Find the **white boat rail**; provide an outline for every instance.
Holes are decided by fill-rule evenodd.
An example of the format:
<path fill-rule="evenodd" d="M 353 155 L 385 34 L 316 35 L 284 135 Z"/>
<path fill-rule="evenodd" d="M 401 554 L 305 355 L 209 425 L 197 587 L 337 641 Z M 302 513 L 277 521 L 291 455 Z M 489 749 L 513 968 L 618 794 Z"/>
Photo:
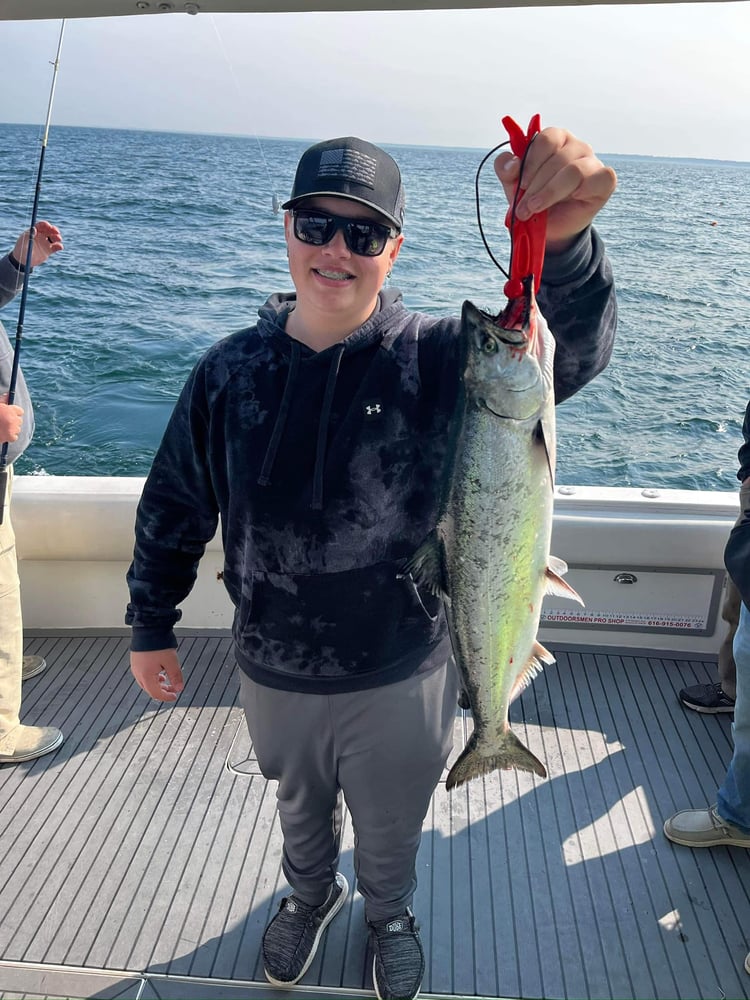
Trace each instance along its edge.
<path fill-rule="evenodd" d="M 724 576 L 723 548 L 738 511 L 738 495 L 713 491 L 557 486 L 552 551 L 570 566 L 568 579 L 586 601 L 586 608 L 558 599 L 545 598 L 541 638 L 554 636 L 576 643 L 660 649 L 689 649 L 709 654 L 717 652 L 724 628 L 718 612 Z M 17 541 L 26 629 L 124 628 L 124 611 L 128 598 L 124 577 L 132 555 L 135 512 L 144 481 L 141 477 L 98 477 L 18 476 L 14 484 L 13 517 Z M 224 558 L 218 532 L 202 559 L 195 589 L 184 603 L 181 628 L 230 629 L 233 611 L 221 579 Z"/>

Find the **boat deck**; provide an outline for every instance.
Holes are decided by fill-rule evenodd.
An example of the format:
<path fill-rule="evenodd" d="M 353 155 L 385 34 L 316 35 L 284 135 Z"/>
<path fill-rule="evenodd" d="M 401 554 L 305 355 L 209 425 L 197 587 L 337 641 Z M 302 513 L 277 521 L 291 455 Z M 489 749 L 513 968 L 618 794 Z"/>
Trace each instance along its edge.
<path fill-rule="evenodd" d="M 24 685 L 24 720 L 60 726 L 67 738 L 58 752 L 26 764 L 0 767 L 0 997 L 152 998 L 335 997 L 373 995 L 360 896 L 351 894 L 300 987 L 289 993 L 266 985 L 258 958 L 262 932 L 284 892 L 274 786 L 258 773 L 239 706 L 230 638 L 225 634 L 184 634 L 179 641 L 188 685 L 177 706 L 158 706 L 136 687 L 128 672 L 126 635 L 29 633 L 25 650 L 46 656 L 49 669 Z M 534 998 L 737 998 L 750 996 L 750 977 L 742 969 L 750 938 L 750 851 L 733 848 L 698 850 L 675 847 L 662 836 L 663 819 L 677 809 L 711 803 L 731 754 L 731 716 L 705 716 L 680 708 L 676 693 L 683 685 L 715 679 L 715 662 L 646 652 L 627 655 L 550 643 L 559 663 L 545 671 L 512 707 L 512 722 L 519 735 L 547 765 L 549 779 L 511 772 L 490 775 L 449 794 L 441 784 L 434 796 L 418 859 L 419 888 L 414 902 L 428 956 L 422 996 Z M 347 818 L 340 870 L 353 882 L 353 832 Z M 469 722 L 457 711 L 456 746 L 461 749 Z"/>

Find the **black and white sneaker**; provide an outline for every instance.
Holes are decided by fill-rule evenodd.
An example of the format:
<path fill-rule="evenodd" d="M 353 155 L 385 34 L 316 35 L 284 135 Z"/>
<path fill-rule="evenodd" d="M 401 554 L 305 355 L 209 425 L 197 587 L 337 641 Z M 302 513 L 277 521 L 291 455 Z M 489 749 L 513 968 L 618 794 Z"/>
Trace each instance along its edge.
<path fill-rule="evenodd" d="M 372 974 L 376 994 L 379 1000 L 413 1000 L 419 992 L 425 969 L 425 959 L 415 919 L 411 910 L 407 908 L 403 914 L 385 921 L 369 922 L 370 942 L 374 954 Z"/>
<path fill-rule="evenodd" d="M 279 911 L 265 930 L 262 945 L 264 972 L 267 980 L 274 986 L 283 987 L 296 984 L 306 973 L 314 958 L 324 931 L 343 905 L 348 894 L 348 882 L 341 873 L 337 873 L 324 903 L 316 907 L 308 904 L 293 895 L 281 899 Z"/>
<path fill-rule="evenodd" d="M 735 700 L 726 695 L 721 687 L 721 683 L 695 685 L 682 689 L 679 693 L 679 699 L 684 706 L 699 712 L 709 714 L 727 713 L 734 712 Z"/>

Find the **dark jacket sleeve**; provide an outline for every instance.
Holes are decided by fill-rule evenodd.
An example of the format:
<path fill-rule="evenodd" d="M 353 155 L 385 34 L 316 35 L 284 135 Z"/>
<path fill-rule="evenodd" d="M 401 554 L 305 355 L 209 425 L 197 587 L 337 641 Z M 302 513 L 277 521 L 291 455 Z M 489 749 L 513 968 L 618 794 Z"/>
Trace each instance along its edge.
<path fill-rule="evenodd" d="M 14 404 L 21 407 L 24 411 L 21 432 L 16 442 L 9 442 L 6 457 L 8 463 L 14 462 L 25 450 L 31 442 L 34 431 L 34 414 L 31 400 L 23 374 L 19 367 L 14 392 Z M 23 281 L 23 273 L 11 261 L 9 253 L 0 259 L 0 308 L 9 303 L 21 289 Z M 9 391 L 15 348 L 1 323 L 0 326 L 0 396 Z"/>
<path fill-rule="evenodd" d="M 617 322 L 617 310 L 615 289 L 611 266 L 602 242 L 593 227 L 588 227 L 568 250 L 561 254 L 547 254 L 545 261 L 538 298 L 540 308 L 556 340 L 555 369 L 555 396 L 557 404 L 573 395 L 606 367 L 612 354 Z"/>
<path fill-rule="evenodd" d="M 203 373 L 200 363 L 192 372 L 182 391 L 156 454 L 137 509 L 133 561 L 126 575 L 130 594 L 125 622 L 133 627 L 131 648 L 135 650 L 174 648 L 177 642 L 172 628 L 182 615 L 177 607 L 188 595 L 196 579 L 199 562 L 207 544 L 215 534 L 218 522 L 218 505 L 212 486 L 208 458 L 209 414 L 204 387 Z"/>
<path fill-rule="evenodd" d="M 741 483 L 750 476 L 750 401 L 746 408 L 743 426 L 743 442 L 739 449 L 738 453 L 739 467 L 737 477 Z"/>
<path fill-rule="evenodd" d="M 742 488 L 740 492 L 740 516 L 728 539 L 724 554 L 724 562 L 729 575 L 737 588 L 746 606 L 750 609 L 750 490 Z M 739 465 L 738 478 L 741 482 L 750 477 L 750 401 L 747 406 L 743 426 L 743 442 L 738 453 Z"/>
<path fill-rule="evenodd" d="M 0 308 L 10 302 L 21 289 L 23 282 L 23 272 L 13 264 L 10 258 L 10 254 L 7 254 L 0 259 Z"/>

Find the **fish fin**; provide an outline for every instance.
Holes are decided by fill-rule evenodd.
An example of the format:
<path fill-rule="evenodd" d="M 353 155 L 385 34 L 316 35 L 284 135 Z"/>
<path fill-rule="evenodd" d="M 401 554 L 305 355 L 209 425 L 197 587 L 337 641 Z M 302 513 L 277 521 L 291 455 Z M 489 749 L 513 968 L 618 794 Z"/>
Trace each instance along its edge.
<path fill-rule="evenodd" d="M 552 570 L 557 575 L 562 577 L 567 573 L 569 568 L 567 563 L 562 559 L 551 554 L 548 557 L 548 568 Z"/>
<path fill-rule="evenodd" d="M 540 442 L 544 448 L 550 477 L 550 482 L 554 485 L 555 479 L 556 455 L 556 438 L 554 428 L 546 425 L 544 418 L 538 420 L 534 433 L 535 440 Z"/>
<path fill-rule="evenodd" d="M 529 749 L 525 747 L 511 729 L 507 728 L 498 746 L 493 748 L 493 753 L 486 755 L 481 753 L 479 741 L 473 733 L 461 754 L 453 765 L 446 779 L 446 789 L 450 790 L 472 779 L 492 772 L 498 769 L 514 769 L 532 772 L 542 777 L 548 776 L 545 767 Z"/>
<path fill-rule="evenodd" d="M 435 596 L 449 602 L 444 569 L 444 555 L 443 546 L 437 532 L 433 530 L 415 552 L 404 564 L 399 574 L 399 579 L 409 575 L 416 586 L 423 586 Z"/>
<path fill-rule="evenodd" d="M 555 663 L 555 656 L 536 640 L 531 654 L 524 668 L 517 677 L 509 696 L 509 701 L 513 701 L 530 683 L 537 675 L 541 673 L 544 667 Z"/>
<path fill-rule="evenodd" d="M 547 567 L 544 593 L 548 595 L 553 595 L 574 600 L 584 606 L 584 602 L 575 589 L 562 579 L 562 575 L 567 572 L 568 568 L 565 562 L 555 557 L 550 556 Z"/>
<path fill-rule="evenodd" d="M 555 655 L 548 650 L 536 639 L 531 653 L 540 661 L 543 666 L 548 666 L 553 665 L 556 661 Z"/>

